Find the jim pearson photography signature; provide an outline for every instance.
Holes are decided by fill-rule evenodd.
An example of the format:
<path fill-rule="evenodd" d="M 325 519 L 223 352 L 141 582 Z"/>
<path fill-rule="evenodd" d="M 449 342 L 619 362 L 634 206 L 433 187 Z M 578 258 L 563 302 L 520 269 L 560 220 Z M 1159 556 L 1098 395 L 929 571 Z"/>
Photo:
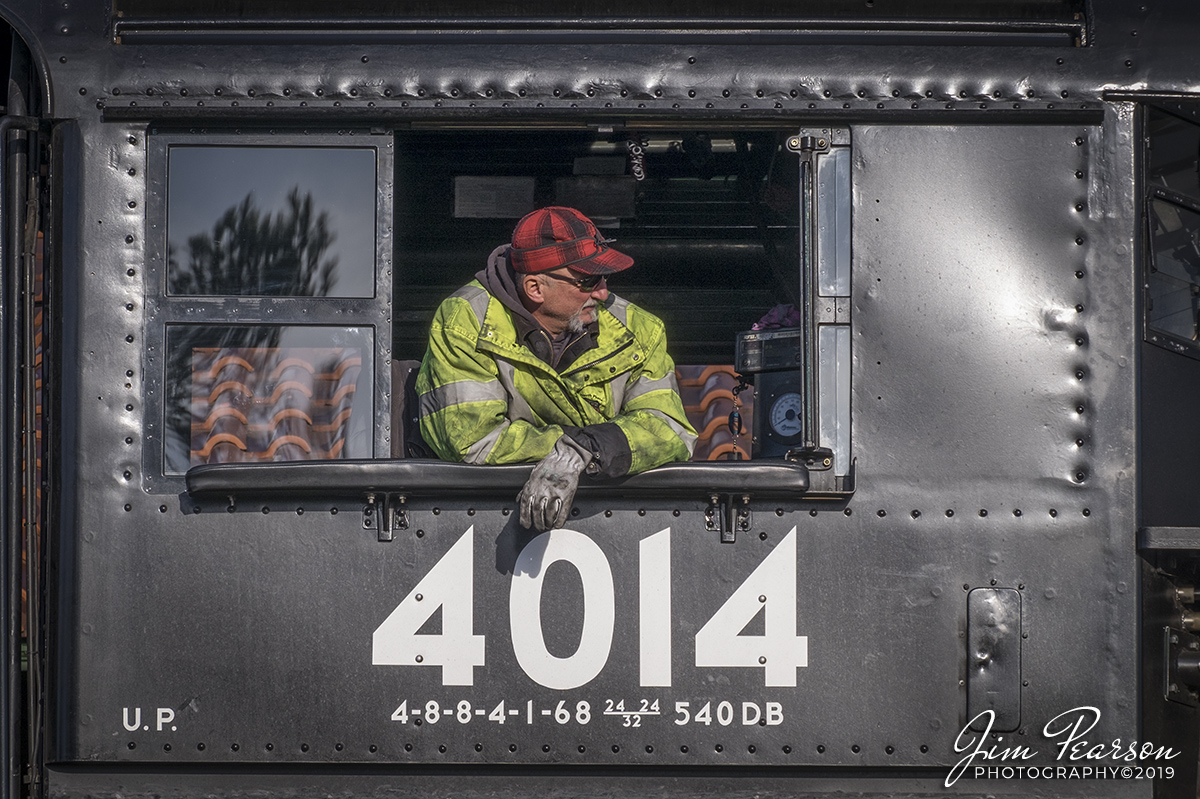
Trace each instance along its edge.
<path fill-rule="evenodd" d="M 1156 745 L 1150 742 L 1126 741 L 1118 738 L 1105 742 L 1089 742 L 1085 737 L 1101 719 L 1101 710 L 1091 706 L 1082 706 L 1058 714 L 1047 722 L 1042 729 L 1042 735 L 1057 750 L 1053 760 L 1058 763 L 1132 763 L 1150 760 L 1172 760 L 1181 754 L 1168 747 Z M 1025 762 L 1039 756 L 1039 751 L 1029 746 L 1021 745 L 1002 746 L 1003 734 L 992 739 L 995 711 L 986 710 L 969 720 L 955 739 L 955 753 L 966 753 L 951 769 L 944 783 L 945 787 L 951 787 L 973 765 L 979 772 L 980 764 Z M 987 726 L 981 731 L 972 729 L 977 723 L 985 720 Z"/>

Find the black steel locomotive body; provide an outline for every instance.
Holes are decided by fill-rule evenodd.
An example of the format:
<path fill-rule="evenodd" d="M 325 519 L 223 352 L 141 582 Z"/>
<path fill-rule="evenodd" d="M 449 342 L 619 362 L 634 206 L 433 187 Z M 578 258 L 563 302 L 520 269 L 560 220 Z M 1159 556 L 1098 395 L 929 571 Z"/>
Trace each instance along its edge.
<path fill-rule="evenodd" d="M 1200 662 L 1194 594 L 1200 533 L 1200 424 L 1192 402 L 1200 388 L 1200 17 L 1184 4 L 1065 0 L 959 3 L 669 3 L 660 12 L 618 0 L 548 4 L 204 2 L 184 11 L 160 0 L 0 1 L 12 38 L 3 144 L 4 617 L 4 796 L 493 795 L 1196 795 Z M 475 467 L 431 460 L 414 439 L 412 379 L 437 302 L 469 280 L 523 212 L 551 203 L 581 207 L 638 262 L 612 289 L 662 317 L 700 443 L 696 460 L 581 488 L 567 528 L 536 536 L 511 511 L 530 466 Z"/>

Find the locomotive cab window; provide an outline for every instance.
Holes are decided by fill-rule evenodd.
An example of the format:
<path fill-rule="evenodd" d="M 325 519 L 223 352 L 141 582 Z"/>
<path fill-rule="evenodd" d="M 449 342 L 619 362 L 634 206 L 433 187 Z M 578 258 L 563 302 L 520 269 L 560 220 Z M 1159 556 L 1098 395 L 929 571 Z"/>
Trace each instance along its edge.
<path fill-rule="evenodd" d="M 398 133 L 396 149 L 394 355 L 404 374 L 417 367 L 426 351 L 431 319 L 440 302 L 473 279 L 496 247 L 510 242 L 518 219 L 537 208 L 566 205 L 587 215 L 616 250 L 633 258 L 633 267 L 607 277 L 608 290 L 662 319 L 685 411 L 699 436 L 692 460 L 720 461 L 809 456 L 808 464 L 840 482 L 850 471 L 850 167 L 848 130 L 716 130 L 658 131 L 407 131 Z M 393 427 L 413 429 L 415 413 L 393 420 Z M 395 456 L 413 455 L 397 446 Z"/>
<path fill-rule="evenodd" d="M 1149 108 L 1147 121 L 1149 148 L 1147 163 L 1147 214 L 1150 255 L 1146 280 L 1147 336 L 1151 342 L 1190 356 L 1200 358 L 1200 173 L 1198 169 L 1200 149 L 1200 125 L 1164 110 Z"/>
<path fill-rule="evenodd" d="M 391 139 L 384 136 L 201 135 L 153 131 L 150 140 L 149 282 L 157 296 L 148 298 L 147 376 L 161 384 L 148 393 L 147 473 L 165 475 L 167 486 L 193 466 L 206 463 L 369 458 L 387 450 L 386 427 L 374 421 L 387 407 L 387 380 L 376 374 L 388 358 L 390 293 L 388 219 L 390 215 Z"/>

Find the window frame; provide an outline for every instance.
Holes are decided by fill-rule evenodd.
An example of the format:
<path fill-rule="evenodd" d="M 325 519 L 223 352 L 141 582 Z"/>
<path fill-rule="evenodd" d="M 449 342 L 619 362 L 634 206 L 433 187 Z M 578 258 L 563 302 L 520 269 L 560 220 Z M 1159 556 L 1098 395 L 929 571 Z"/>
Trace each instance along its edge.
<path fill-rule="evenodd" d="M 200 325 L 370 328 L 373 370 L 371 443 L 374 458 L 390 456 L 391 383 L 394 138 L 391 131 L 348 130 L 328 131 L 190 131 L 150 128 L 147 137 L 146 243 L 143 359 L 145 430 L 143 441 L 143 488 L 152 493 L 177 493 L 184 490 L 184 475 L 166 472 L 166 386 L 168 361 L 167 338 L 169 326 Z M 367 148 L 375 150 L 375 239 L 374 292 L 372 297 L 305 297 L 229 295 L 172 295 L 168 293 L 167 252 L 168 153 L 172 146 L 207 146 L 293 148 Z"/>

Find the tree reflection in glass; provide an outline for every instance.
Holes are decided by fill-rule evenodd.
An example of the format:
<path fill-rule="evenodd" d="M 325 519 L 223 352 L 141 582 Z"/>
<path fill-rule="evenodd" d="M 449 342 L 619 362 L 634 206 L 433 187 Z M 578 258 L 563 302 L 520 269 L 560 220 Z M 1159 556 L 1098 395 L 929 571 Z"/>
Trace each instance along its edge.
<path fill-rule="evenodd" d="M 188 254 L 186 264 L 178 263 L 174 246 L 170 246 L 168 255 L 170 294 L 182 295 L 329 296 L 339 259 L 326 253 L 337 236 L 330 230 L 328 212 L 313 213 L 312 192 L 302 195 L 298 186 L 288 192 L 285 209 L 275 215 L 258 209 L 251 192 L 236 206 L 231 207 L 217 220 L 210 235 L 199 234 L 187 238 Z"/>

